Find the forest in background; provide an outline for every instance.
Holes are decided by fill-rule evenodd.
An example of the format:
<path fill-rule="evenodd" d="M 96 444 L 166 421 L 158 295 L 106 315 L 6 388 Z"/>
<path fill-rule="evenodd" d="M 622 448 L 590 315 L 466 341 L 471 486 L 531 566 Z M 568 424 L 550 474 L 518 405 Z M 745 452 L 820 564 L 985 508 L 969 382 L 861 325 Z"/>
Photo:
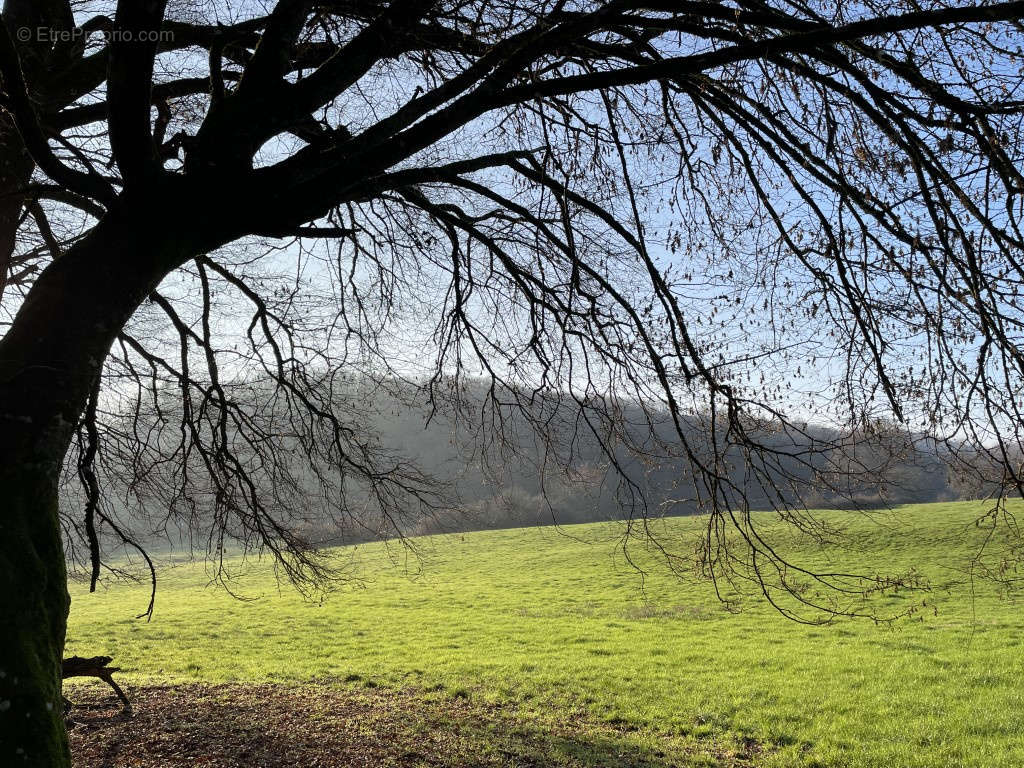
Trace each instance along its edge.
<path fill-rule="evenodd" d="M 311 497 L 308 507 L 296 502 L 288 515 L 299 536 L 314 547 L 356 543 L 401 535 L 409 536 L 553 524 L 560 525 L 613 520 L 642 515 L 653 517 L 701 514 L 702 502 L 695 496 L 688 462 L 667 412 L 660 420 L 636 404 L 579 402 L 560 394 L 493 391 L 483 379 L 441 386 L 359 376 L 331 386 L 337 408 L 365 433 L 380 461 L 408 461 L 436 486 L 436 503 L 404 518 L 383 520 L 369 490 L 358 483 L 347 485 L 343 512 L 326 503 L 303 446 L 294 443 L 286 464 Z M 809 424 L 796 431 L 770 422 L 748 426 L 772 458 L 757 480 L 750 480 L 748 460 L 739 450 L 728 452 L 729 462 L 723 469 L 747 509 L 768 509 L 780 504 L 805 508 L 846 509 L 983 498 L 999 492 L 999 473 L 979 452 L 922 439 L 890 423 L 879 422 L 851 431 Z M 150 551 L 215 550 L 231 545 L 204 540 L 202 531 L 216 528 L 198 492 L 189 496 L 191 539 L 178 524 L 182 515 L 164 515 L 165 508 L 182 502 L 166 489 L 181 485 L 181 476 L 162 477 L 162 463 L 145 464 L 143 455 L 108 455 L 104 462 L 108 490 L 103 503 L 110 521 L 134 521 L 129 536 Z M 288 443 L 287 418 L 277 418 L 268 383 L 241 382 L 230 394 L 276 425 L 279 438 Z M 174 401 L 170 396 L 160 410 L 125 413 L 134 431 L 175 423 Z M 690 447 L 710 447 L 711 415 L 693 412 L 682 425 Z M 64 485 L 64 520 L 72 520 L 82 500 L 73 481 Z M 120 536 L 108 524 L 99 531 L 105 549 L 121 546 Z M 538 419 L 549 425 L 543 442 L 534 426 Z M 607 423 L 607 413 L 615 413 L 615 427 Z"/>
<path fill-rule="evenodd" d="M 687 462 L 677 449 L 678 440 L 667 413 L 651 427 L 641 408 L 620 403 L 617 414 L 624 423 L 634 425 L 635 443 L 614 446 L 615 466 L 601 448 L 602 439 L 580 426 L 577 408 L 566 406 L 556 441 L 540 444 L 513 407 L 502 411 L 502 440 L 489 439 L 481 424 L 440 412 L 427 421 L 428 408 L 385 400 L 377 404 L 374 427 L 386 449 L 416 461 L 426 472 L 450 482 L 460 504 L 423 521 L 414 534 L 614 520 L 642 513 L 652 516 L 694 515 L 704 511 L 693 490 Z M 773 424 L 758 425 L 759 440 L 776 450 L 775 489 L 745 478 L 745 457 L 736 450 L 727 468 L 731 480 L 743 490 L 750 509 L 768 509 L 781 497 L 791 504 L 808 508 L 869 509 L 898 505 L 984 498 L 999 492 L 999 472 L 978 452 L 965 472 L 966 446 L 956 445 L 954 459 L 948 447 L 906 432 L 893 424 L 880 422 L 852 432 L 809 423 L 799 435 Z M 707 443 L 708 415 L 693 414 L 684 425 L 691 445 Z M 469 396 L 469 413 L 491 414 L 491 406 L 485 405 L 483 384 Z"/>

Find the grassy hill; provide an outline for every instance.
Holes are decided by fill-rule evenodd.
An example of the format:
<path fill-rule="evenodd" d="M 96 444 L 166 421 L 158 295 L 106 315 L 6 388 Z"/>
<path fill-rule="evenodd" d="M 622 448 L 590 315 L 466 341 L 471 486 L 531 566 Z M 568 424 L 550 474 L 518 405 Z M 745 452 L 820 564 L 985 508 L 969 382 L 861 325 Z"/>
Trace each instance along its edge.
<path fill-rule="evenodd" d="M 917 567 L 933 587 L 928 595 L 901 593 L 880 598 L 877 608 L 898 610 L 909 601 L 927 600 L 927 609 L 891 627 L 860 620 L 808 627 L 788 621 L 754 599 L 738 615 L 724 611 L 707 582 L 678 580 L 636 542 L 631 552 L 645 571 L 643 581 L 618 548 L 622 527 L 615 523 L 484 532 L 416 540 L 417 558 L 377 544 L 337 551 L 353 580 L 319 601 L 305 601 L 286 585 L 279 587 L 269 566 L 239 564 L 235 590 L 253 601 L 239 601 L 212 586 L 202 565 L 179 565 L 164 571 L 152 623 L 132 620 L 148 599 L 146 587 L 118 584 L 91 595 L 74 585 L 67 652 L 88 655 L 109 652 L 126 671 L 129 684 L 199 681 L 210 683 L 318 682 L 375 695 L 378 690 L 400 693 L 428 709 L 458 701 L 509 711 L 542 733 L 574 718 L 624 748 L 642 748 L 667 763 L 775 766 L 1024 766 L 1024 620 L 1020 595 L 968 577 L 967 560 L 978 551 L 985 531 L 972 525 L 983 508 L 973 502 L 899 507 L 872 520 L 852 513 L 828 513 L 849 532 L 846 551 L 812 548 L 778 529 L 775 541 L 806 561 L 841 561 L 866 572 Z M 660 531 L 680 553 L 689 552 L 701 518 L 665 520 Z M 584 752 L 564 760 L 603 765 L 601 756 Z"/>

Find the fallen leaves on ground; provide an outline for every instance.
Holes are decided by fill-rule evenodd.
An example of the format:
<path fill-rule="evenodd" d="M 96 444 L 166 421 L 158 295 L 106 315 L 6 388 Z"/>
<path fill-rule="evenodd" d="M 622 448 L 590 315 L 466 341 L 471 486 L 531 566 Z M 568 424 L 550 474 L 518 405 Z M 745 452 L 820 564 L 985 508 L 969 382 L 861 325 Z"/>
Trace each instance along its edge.
<path fill-rule="evenodd" d="M 463 698 L 426 698 L 411 692 L 337 687 L 328 685 L 194 684 L 130 686 L 135 715 L 126 718 L 109 692 L 91 684 L 74 689 L 69 697 L 74 701 L 70 737 L 74 768 L 285 768 L 464 766 L 559 766 L 635 768 L 659 766 L 752 766 L 757 750 L 699 750 L 678 740 L 640 735 L 575 716 L 550 724 L 517 712 L 514 707 L 476 703 Z"/>

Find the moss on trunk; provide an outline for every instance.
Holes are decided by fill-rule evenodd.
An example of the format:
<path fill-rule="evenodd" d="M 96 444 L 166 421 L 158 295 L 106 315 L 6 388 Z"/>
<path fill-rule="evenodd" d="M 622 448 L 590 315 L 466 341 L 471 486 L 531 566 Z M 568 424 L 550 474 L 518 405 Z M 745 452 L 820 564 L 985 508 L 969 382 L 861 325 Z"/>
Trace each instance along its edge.
<path fill-rule="evenodd" d="M 20 466 L 6 466 L 0 474 L 0 614 L 3 626 L 0 636 L 0 765 L 63 768 L 71 765 L 61 702 L 61 664 L 69 602 L 58 517 L 54 468 L 26 463 Z"/>

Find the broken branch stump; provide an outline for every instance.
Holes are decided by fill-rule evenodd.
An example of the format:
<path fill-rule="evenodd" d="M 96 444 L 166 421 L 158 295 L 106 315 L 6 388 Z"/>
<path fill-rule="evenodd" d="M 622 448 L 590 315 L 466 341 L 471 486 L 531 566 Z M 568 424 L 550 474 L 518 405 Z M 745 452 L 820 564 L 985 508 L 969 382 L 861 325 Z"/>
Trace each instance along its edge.
<path fill-rule="evenodd" d="M 108 666 L 113 657 L 99 656 L 87 658 L 75 656 L 63 659 L 62 666 L 62 679 L 74 677 L 94 677 L 104 681 L 112 688 L 123 706 L 123 712 L 129 716 L 132 712 L 131 704 L 123 691 L 113 679 L 112 674 L 118 672 L 120 668 Z"/>

